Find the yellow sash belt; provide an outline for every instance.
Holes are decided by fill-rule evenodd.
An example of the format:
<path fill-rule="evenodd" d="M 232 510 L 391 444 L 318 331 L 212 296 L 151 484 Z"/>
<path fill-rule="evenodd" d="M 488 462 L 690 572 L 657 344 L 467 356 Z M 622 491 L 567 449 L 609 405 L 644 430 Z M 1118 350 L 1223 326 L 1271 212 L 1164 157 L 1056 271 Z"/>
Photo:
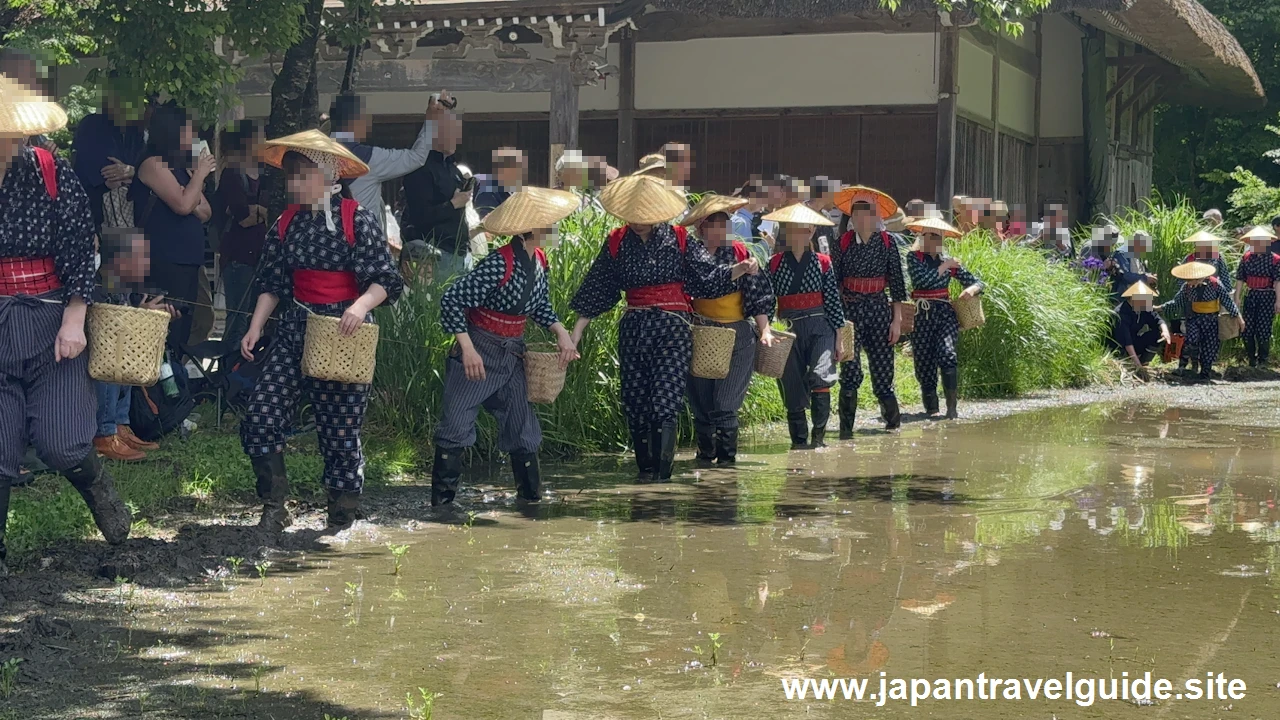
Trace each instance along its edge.
<path fill-rule="evenodd" d="M 1220 303 L 1217 299 L 1209 301 L 1194 301 L 1191 305 L 1193 312 L 1197 314 L 1218 314 L 1220 309 Z"/>
<path fill-rule="evenodd" d="M 697 313 L 707 318 L 720 323 L 730 323 L 745 320 L 741 292 L 734 292 L 721 297 L 712 299 L 693 299 L 692 304 Z"/>

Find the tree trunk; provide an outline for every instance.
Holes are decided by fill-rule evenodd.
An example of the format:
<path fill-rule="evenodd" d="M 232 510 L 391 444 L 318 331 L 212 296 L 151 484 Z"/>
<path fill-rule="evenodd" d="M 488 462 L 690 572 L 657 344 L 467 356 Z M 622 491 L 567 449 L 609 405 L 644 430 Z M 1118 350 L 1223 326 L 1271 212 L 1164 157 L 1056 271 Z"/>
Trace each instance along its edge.
<path fill-rule="evenodd" d="M 302 33 L 297 43 L 286 51 L 278 74 L 272 86 L 270 115 L 267 127 L 267 138 L 277 138 L 319 126 L 319 102 L 317 76 L 317 51 L 324 0 L 307 0 L 302 20 Z M 278 170 L 267 173 L 269 209 L 273 217 L 282 210 L 285 203 L 283 182 Z"/>

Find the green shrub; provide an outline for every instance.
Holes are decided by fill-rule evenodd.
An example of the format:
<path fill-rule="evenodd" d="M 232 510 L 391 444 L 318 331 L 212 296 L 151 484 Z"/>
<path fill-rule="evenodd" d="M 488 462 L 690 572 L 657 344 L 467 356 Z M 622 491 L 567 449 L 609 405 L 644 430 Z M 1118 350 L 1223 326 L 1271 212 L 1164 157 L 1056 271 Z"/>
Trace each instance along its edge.
<path fill-rule="evenodd" d="M 1125 237 L 1130 239 L 1135 231 L 1145 231 L 1152 236 L 1152 249 L 1144 258 L 1149 271 L 1159 278 L 1157 289 L 1163 299 L 1171 298 L 1176 292 L 1179 283 L 1170 273 L 1171 269 L 1181 263 L 1193 248 L 1182 241 L 1206 227 L 1199 213 L 1184 196 L 1169 204 L 1157 195 L 1144 201 L 1139 208 L 1123 210 L 1112 219 Z M 1221 251 L 1229 266 L 1234 268 L 1241 254 L 1240 245 L 1232 238 L 1224 236 Z"/>

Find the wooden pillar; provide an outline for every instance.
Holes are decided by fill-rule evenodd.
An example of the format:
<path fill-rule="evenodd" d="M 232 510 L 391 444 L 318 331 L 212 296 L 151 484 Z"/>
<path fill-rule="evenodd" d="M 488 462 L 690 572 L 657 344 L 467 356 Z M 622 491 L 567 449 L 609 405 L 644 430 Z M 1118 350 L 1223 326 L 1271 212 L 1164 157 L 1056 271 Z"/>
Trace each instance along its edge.
<path fill-rule="evenodd" d="M 992 63 L 992 89 L 991 114 L 993 134 L 993 153 L 991 199 L 996 200 L 1003 199 L 999 184 L 1000 180 L 1000 160 L 1000 77 L 1001 73 L 1000 40 L 998 35 L 993 48 Z"/>
<path fill-rule="evenodd" d="M 935 201 L 940 210 L 949 209 L 955 186 L 955 141 L 958 95 L 958 61 L 960 40 L 958 27 L 948 25 L 939 28 L 937 132 L 935 190 Z"/>
<path fill-rule="evenodd" d="M 636 169 L 637 159 L 635 145 L 636 138 L 635 125 L 635 40 L 634 31 L 625 27 L 621 32 L 619 43 L 619 78 L 618 101 L 619 105 L 617 167 L 621 174 L 632 173 Z"/>
<path fill-rule="evenodd" d="M 552 186 L 556 183 L 555 164 L 566 149 L 578 149 L 579 104 L 578 89 L 571 70 L 569 57 L 556 59 L 551 80 L 549 141 L 550 139 L 550 173 Z"/>
<path fill-rule="evenodd" d="M 1040 204 L 1039 193 L 1039 169 L 1042 113 L 1043 57 L 1043 30 L 1044 16 L 1040 15 L 1036 20 L 1035 37 L 1035 43 L 1037 63 L 1034 90 L 1034 142 L 1032 150 L 1031 167 L 1031 191 L 1028 199 L 1027 218 L 1035 217 L 1039 211 L 1032 208 L 1038 208 Z"/>

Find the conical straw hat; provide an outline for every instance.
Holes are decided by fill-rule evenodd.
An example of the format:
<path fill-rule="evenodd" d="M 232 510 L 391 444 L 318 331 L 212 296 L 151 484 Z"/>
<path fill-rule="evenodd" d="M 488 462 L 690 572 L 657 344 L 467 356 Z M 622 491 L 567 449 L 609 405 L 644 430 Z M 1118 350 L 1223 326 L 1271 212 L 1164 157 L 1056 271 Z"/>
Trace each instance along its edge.
<path fill-rule="evenodd" d="M 1135 296 L 1149 296 L 1153 297 L 1158 296 L 1158 292 L 1146 285 L 1143 281 L 1139 280 L 1132 285 L 1123 293 L 1122 297 L 1127 298 Z"/>
<path fill-rule="evenodd" d="M 1214 266 L 1206 263 L 1196 262 L 1190 262 L 1177 266 L 1171 270 L 1171 274 L 1178 279 L 1187 280 L 1200 280 L 1213 276 L 1216 271 Z"/>
<path fill-rule="evenodd" d="M 897 211 L 899 206 L 890 196 L 883 192 L 866 186 L 856 185 L 844 188 L 837 193 L 834 199 L 836 206 L 847 215 L 851 214 L 852 205 L 856 202 L 867 202 L 876 207 L 880 218 L 891 218 Z"/>
<path fill-rule="evenodd" d="M 642 157 L 639 162 L 639 168 L 632 174 L 641 175 L 653 175 L 659 177 L 665 177 L 666 173 L 666 161 L 664 155 L 655 153 Z"/>
<path fill-rule="evenodd" d="M 1242 241 L 1257 239 L 1277 240 L 1276 234 L 1269 228 L 1260 225 L 1252 228 L 1241 236 Z"/>
<path fill-rule="evenodd" d="M 25 137 L 54 132 L 66 126 L 68 119 L 64 110 L 56 103 L 21 83 L 6 76 L 0 75 L 0 136 L 18 136 Z"/>
<path fill-rule="evenodd" d="M 921 233 L 935 233 L 950 238 L 958 238 L 962 235 L 959 230 L 940 218 L 927 217 L 910 222 L 908 227 L 912 232 Z"/>
<path fill-rule="evenodd" d="M 485 231 L 495 235 L 508 236 L 521 235 L 536 229 L 550 228 L 579 208 L 580 202 L 578 196 L 571 192 L 537 187 L 523 187 L 500 204 L 486 216 L 482 223 Z"/>
<path fill-rule="evenodd" d="M 903 210 L 900 208 L 890 217 L 884 220 L 887 231 L 898 233 L 904 232 L 908 229 L 907 218 Z"/>
<path fill-rule="evenodd" d="M 693 207 L 680 224 L 684 226 L 695 226 L 703 220 L 718 213 L 730 214 L 748 204 L 748 200 L 744 198 L 729 197 L 712 193 L 705 194 L 698 204 Z"/>
<path fill-rule="evenodd" d="M 277 168 L 282 167 L 283 157 L 290 150 L 321 152 L 332 157 L 337 167 L 339 179 L 350 179 L 362 176 L 369 172 L 368 166 L 341 144 L 318 130 L 313 129 L 265 142 L 261 155 L 262 161 Z"/>
<path fill-rule="evenodd" d="M 687 209 L 687 200 L 674 190 L 664 180 L 648 175 L 633 174 L 610 183 L 600 194 L 600 201 L 606 211 L 630 224 L 649 225 L 671 221 Z"/>
<path fill-rule="evenodd" d="M 813 210 L 803 203 L 798 203 L 778 210 L 764 216 L 763 219 L 779 223 L 784 223 L 817 226 L 834 226 L 833 222 L 821 214 Z"/>
<path fill-rule="evenodd" d="M 1216 246 L 1221 240 L 1218 236 L 1206 231 L 1202 230 L 1185 239 L 1183 243 L 1200 244 L 1211 244 Z"/>

